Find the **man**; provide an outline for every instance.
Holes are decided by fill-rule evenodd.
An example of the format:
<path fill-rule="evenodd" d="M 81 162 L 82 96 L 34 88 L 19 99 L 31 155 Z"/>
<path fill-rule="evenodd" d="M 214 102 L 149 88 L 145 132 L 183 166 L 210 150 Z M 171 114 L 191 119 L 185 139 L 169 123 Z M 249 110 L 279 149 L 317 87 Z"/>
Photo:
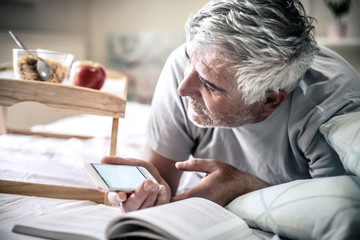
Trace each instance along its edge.
<path fill-rule="evenodd" d="M 186 22 L 187 43 L 171 53 L 158 82 L 152 105 L 152 112 L 147 132 L 148 143 L 144 156 L 145 161 L 105 156 L 103 163 L 125 164 L 146 166 L 159 182 L 146 181 L 131 195 L 122 192 L 109 194 L 109 201 L 115 205 L 121 204 L 125 211 L 131 211 L 194 196 L 204 197 L 224 206 L 238 196 L 261 188 L 294 180 L 347 174 L 338 156 L 319 131 L 319 127 L 333 116 L 360 110 L 360 78 L 354 69 L 337 54 L 325 48 L 318 48 L 312 34 L 312 19 L 307 17 L 300 2 L 296 0 L 228 0 L 218 1 L 212 0 Z M 195 185 L 184 193 L 174 196 L 183 171 L 201 172 L 207 174 Z"/>

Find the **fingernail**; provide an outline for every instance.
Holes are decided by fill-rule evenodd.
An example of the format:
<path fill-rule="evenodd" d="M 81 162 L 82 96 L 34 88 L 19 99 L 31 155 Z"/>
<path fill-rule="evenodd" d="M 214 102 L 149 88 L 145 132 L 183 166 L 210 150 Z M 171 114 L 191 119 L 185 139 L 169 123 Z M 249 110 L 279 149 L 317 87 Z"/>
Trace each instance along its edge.
<path fill-rule="evenodd" d="M 161 193 L 165 193 L 166 191 L 166 189 L 164 185 L 160 185 L 159 190 Z"/>
<path fill-rule="evenodd" d="M 176 167 L 180 167 L 184 165 L 184 163 L 182 162 L 176 162 L 175 165 Z"/>
<path fill-rule="evenodd" d="M 123 201 L 121 200 L 119 195 L 116 195 L 116 201 L 121 202 Z"/>
<path fill-rule="evenodd" d="M 154 185 L 152 181 L 146 181 L 144 185 L 144 189 L 147 191 L 151 191 Z"/>

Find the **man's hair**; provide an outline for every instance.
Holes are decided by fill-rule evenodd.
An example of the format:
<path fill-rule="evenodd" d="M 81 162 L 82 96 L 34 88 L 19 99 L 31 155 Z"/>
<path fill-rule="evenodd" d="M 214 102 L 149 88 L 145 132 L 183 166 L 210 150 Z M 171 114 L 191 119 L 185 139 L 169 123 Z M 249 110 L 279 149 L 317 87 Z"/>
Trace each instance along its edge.
<path fill-rule="evenodd" d="M 201 9 L 197 14 L 190 16 L 185 25 L 187 44 L 196 50 L 206 53 L 215 53 L 216 58 L 220 59 L 230 72 L 234 74 L 238 84 L 238 88 L 243 96 L 245 103 L 250 104 L 265 98 L 266 92 L 271 90 L 276 92 L 282 89 L 289 93 L 295 88 L 303 74 L 312 62 L 315 54 L 318 50 L 313 34 L 314 27 L 312 26 L 313 18 L 306 16 L 304 8 L 299 0 L 212 0 Z"/>

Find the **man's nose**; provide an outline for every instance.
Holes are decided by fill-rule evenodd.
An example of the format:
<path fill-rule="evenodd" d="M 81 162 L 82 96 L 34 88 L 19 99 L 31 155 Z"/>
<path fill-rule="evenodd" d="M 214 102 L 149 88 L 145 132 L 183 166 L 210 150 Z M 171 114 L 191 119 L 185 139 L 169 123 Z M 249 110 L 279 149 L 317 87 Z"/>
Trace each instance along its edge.
<path fill-rule="evenodd" d="M 184 97 L 187 96 L 196 98 L 201 96 L 200 90 L 200 86 L 198 85 L 202 82 L 199 81 L 197 72 L 192 69 L 186 69 L 189 71 L 185 71 L 184 78 L 180 84 L 178 88 L 178 93 L 179 95 Z"/>

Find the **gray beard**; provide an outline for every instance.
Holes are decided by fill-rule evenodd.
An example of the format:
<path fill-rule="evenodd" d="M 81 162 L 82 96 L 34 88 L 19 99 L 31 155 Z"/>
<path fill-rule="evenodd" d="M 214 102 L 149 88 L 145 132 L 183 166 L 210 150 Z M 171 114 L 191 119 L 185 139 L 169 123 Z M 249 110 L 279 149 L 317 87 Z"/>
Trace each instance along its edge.
<path fill-rule="evenodd" d="M 255 122 L 255 116 L 251 112 L 250 108 L 245 108 L 240 112 L 232 112 L 226 115 L 218 113 L 218 114 L 211 115 L 205 107 L 201 103 L 194 99 L 190 97 L 186 97 L 186 102 L 188 106 L 187 113 L 188 113 L 188 117 L 193 124 L 201 128 L 211 128 L 215 127 L 226 128 L 231 128 L 238 127 Z M 208 118 L 204 118 L 199 121 L 190 116 L 199 116 L 199 114 L 192 109 L 192 106 L 201 111 Z"/>

